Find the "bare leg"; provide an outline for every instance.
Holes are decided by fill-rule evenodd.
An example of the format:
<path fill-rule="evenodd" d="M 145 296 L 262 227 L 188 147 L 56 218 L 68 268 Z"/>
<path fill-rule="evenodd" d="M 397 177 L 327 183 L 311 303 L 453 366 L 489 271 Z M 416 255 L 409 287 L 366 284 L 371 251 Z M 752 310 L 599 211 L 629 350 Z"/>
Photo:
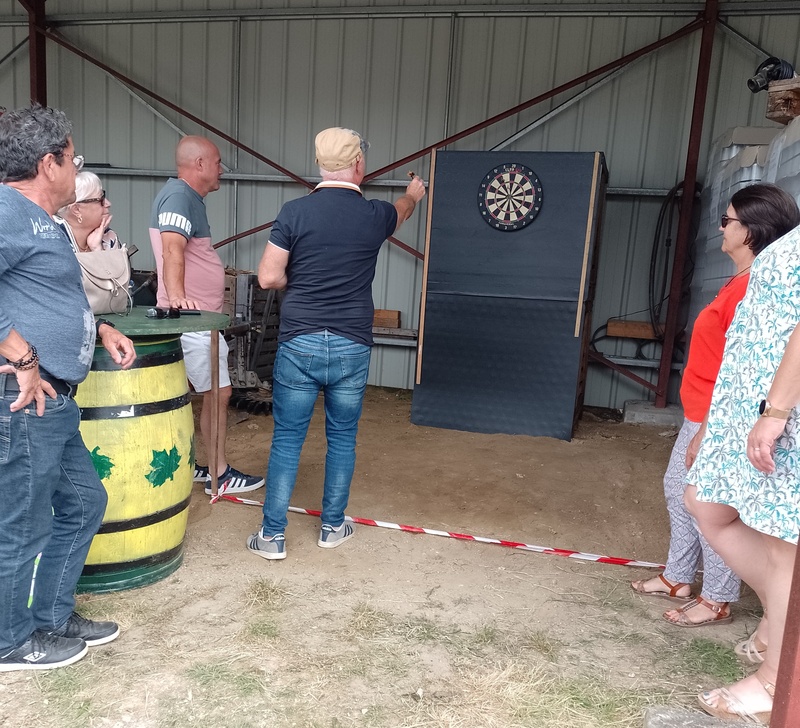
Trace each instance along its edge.
<path fill-rule="evenodd" d="M 766 651 L 764 662 L 754 674 L 728 687 L 727 691 L 750 713 L 771 711 L 773 700 L 762 683 L 766 682 L 775 686 L 788 607 L 794 561 L 797 549 L 796 545 L 764 534 L 759 534 L 764 541 L 764 548 L 768 555 L 764 569 L 769 583 L 764 597 L 769 603 L 769 618 L 766 622 L 766 641 L 769 646 Z M 712 706 L 726 705 L 727 701 L 722 690 L 712 690 L 702 695 L 700 699 Z"/>
<path fill-rule="evenodd" d="M 697 520 L 704 535 L 712 546 L 732 569 L 755 590 L 765 608 L 769 607 L 769 618 L 766 623 L 768 649 L 763 663 L 757 672 L 727 689 L 752 713 L 771 710 L 772 701 L 758 677 L 774 685 L 776 679 L 787 612 L 794 561 L 797 549 L 796 545 L 761 533 L 745 525 L 738 517 L 738 512 L 728 506 L 697 501 L 695 487 L 689 486 L 686 493 L 687 507 Z M 711 705 L 725 699 L 716 690 L 703 695 Z"/>
<path fill-rule="evenodd" d="M 685 491 L 686 507 L 697 521 L 703 536 L 731 569 L 754 589 L 765 606 L 764 597 L 767 578 L 764 566 L 769 558 L 761 533 L 748 527 L 740 520 L 738 511 L 729 506 L 716 503 L 701 502 L 696 499 L 696 488 L 690 484 Z"/>
<path fill-rule="evenodd" d="M 765 620 L 767 633 L 765 643 L 777 646 L 777 649 L 768 649 L 764 665 L 769 669 L 768 675 L 776 677 L 788 610 L 793 571 L 798 546 L 771 536 L 762 534 L 769 556 L 769 565 L 768 572 L 773 576 L 765 598 L 769 604 L 769 619 Z"/>
<path fill-rule="evenodd" d="M 228 410 L 228 405 L 232 392 L 232 386 L 219 388 L 219 408 L 218 425 L 219 429 L 217 467 L 218 475 L 222 475 L 227 467 L 226 448 L 226 441 Z M 213 445 L 212 440 L 211 423 L 212 401 L 211 403 L 212 391 L 203 392 L 203 404 L 200 417 L 200 429 L 207 456 L 211 460 L 208 454 L 211 453 Z"/>
<path fill-rule="evenodd" d="M 766 609 L 764 609 L 763 615 L 756 629 L 753 634 L 755 635 L 755 643 L 754 647 L 759 651 L 763 652 L 768 642 L 768 635 L 769 629 Z"/>

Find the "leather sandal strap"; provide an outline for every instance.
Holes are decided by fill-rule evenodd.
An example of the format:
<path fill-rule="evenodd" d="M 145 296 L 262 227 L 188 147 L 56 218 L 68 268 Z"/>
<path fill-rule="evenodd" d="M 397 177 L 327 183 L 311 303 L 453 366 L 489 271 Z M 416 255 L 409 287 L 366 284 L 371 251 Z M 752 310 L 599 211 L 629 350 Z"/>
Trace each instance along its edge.
<path fill-rule="evenodd" d="M 713 605 L 698 595 L 684 605 L 674 610 L 682 615 L 682 618 L 685 619 L 685 613 L 701 604 L 712 611 L 716 616 L 711 620 L 707 620 L 703 623 L 710 623 L 728 617 L 729 614 L 728 603 L 724 603 L 720 606 Z"/>
<path fill-rule="evenodd" d="M 681 606 L 676 608 L 675 612 L 676 611 L 683 614 L 694 607 L 698 606 L 699 602 L 698 601 L 698 597 L 694 597 L 692 600 Z"/>
<path fill-rule="evenodd" d="M 729 603 L 723 603 L 720 605 L 713 604 L 699 596 L 694 597 L 697 604 L 701 604 L 716 614 L 720 618 L 727 616 Z M 688 608 L 693 605 L 689 604 L 685 605 L 684 609 Z"/>
<path fill-rule="evenodd" d="M 688 586 L 688 584 L 678 582 L 674 584 L 667 580 L 663 575 L 663 572 L 657 576 L 669 590 L 669 596 L 674 598 L 677 594 L 677 591 L 684 586 Z"/>

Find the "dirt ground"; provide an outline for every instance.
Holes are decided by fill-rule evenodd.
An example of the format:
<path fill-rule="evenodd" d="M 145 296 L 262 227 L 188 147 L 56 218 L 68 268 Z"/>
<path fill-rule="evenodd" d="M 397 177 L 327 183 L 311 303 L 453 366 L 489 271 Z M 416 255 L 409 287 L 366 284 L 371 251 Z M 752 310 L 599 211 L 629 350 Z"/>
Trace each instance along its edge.
<path fill-rule="evenodd" d="M 112 644 L 94 649 L 76 666 L 45 673 L 20 672 L 0 675 L 0 726 L 56 728 L 77 726 L 341 728 L 346 726 L 474 728 L 640 726 L 647 705 L 692 706 L 696 692 L 736 679 L 742 672 L 730 648 L 754 628 L 757 616 L 755 599 L 747 594 L 735 608 L 733 624 L 689 630 L 672 627 L 659 619 L 668 603 L 634 596 L 627 582 L 655 572 L 383 528 L 357 526 L 356 538 L 334 551 L 317 548 L 318 518 L 290 513 L 285 561 L 267 562 L 246 551 L 244 539 L 260 525 L 260 508 L 228 503 L 212 504 L 195 483 L 183 565 L 175 574 L 150 587 L 111 594 L 80 596 L 79 609 L 88 616 L 119 620 L 124 633 Z M 522 436 L 488 435 L 413 426 L 409 420 L 411 393 L 369 389 L 359 434 L 358 459 L 348 512 L 352 516 L 583 552 L 663 563 L 669 536 L 660 480 L 676 433 L 668 428 L 623 424 L 586 413 L 572 442 Z M 263 472 L 268 456 L 272 418 L 232 411 L 228 437 L 229 461 L 247 472 Z M 317 412 L 304 450 L 293 506 L 319 509 L 324 461 L 324 422 Z"/>

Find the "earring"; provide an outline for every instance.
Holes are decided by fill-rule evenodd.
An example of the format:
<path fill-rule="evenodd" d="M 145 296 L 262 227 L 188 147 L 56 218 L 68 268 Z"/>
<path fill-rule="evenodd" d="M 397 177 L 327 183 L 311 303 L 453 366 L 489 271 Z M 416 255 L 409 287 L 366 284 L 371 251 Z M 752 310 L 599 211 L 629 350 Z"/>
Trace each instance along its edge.
<path fill-rule="evenodd" d="M 82 216 L 80 215 L 76 215 L 76 219 L 79 224 L 83 223 L 82 222 Z"/>

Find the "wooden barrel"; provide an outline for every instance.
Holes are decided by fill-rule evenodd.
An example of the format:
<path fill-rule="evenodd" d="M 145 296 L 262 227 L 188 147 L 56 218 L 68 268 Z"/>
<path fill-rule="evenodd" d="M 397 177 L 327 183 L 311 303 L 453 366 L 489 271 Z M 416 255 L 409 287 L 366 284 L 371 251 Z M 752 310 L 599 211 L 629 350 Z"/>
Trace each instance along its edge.
<path fill-rule="evenodd" d="M 101 345 L 96 348 L 90 375 L 79 387 L 76 400 L 81 409 L 81 434 L 109 497 L 103 523 L 91 546 L 78 587 L 79 591 L 104 592 L 140 587 L 164 578 L 180 567 L 194 472 L 194 423 L 179 336 L 132 337 L 138 358 L 130 370 L 121 371 Z"/>

